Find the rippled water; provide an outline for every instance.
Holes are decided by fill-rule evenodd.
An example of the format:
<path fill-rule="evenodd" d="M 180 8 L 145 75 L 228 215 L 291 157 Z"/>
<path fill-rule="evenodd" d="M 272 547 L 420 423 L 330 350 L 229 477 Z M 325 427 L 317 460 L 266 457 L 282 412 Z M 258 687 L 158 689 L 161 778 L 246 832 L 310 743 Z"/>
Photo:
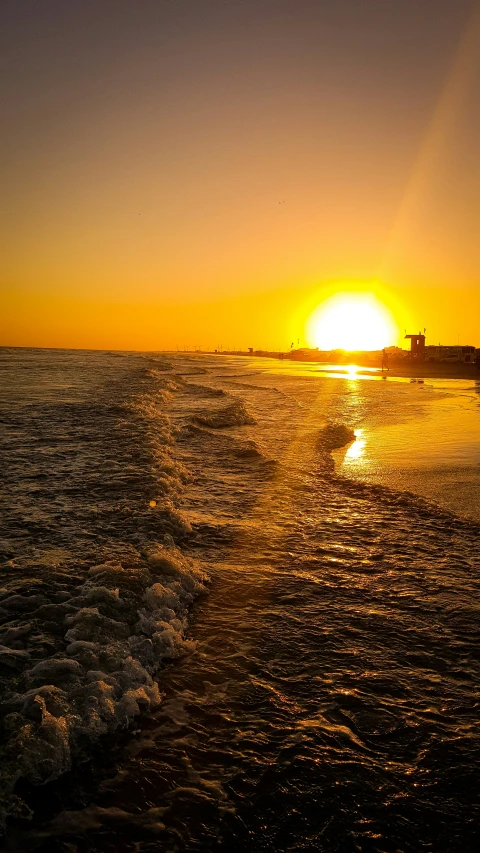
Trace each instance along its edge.
<path fill-rule="evenodd" d="M 124 620 L 136 637 L 133 613 L 155 577 L 136 585 L 143 571 L 154 572 L 153 545 L 186 564 L 183 575 L 209 573 L 210 593 L 195 604 L 186 642 L 184 622 L 178 626 L 176 658 L 155 676 L 164 700 L 120 736 L 88 745 L 89 760 L 42 787 L 21 780 L 15 791 L 34 812 L 33 820 L 11 823 L 6 843 L 8 850 L 75 851 L 362 851 L 477 850 L 478 844 L 479 701 L 478 518 L 478 395 L 466 383 L 416 386 L 401 382 L 319 377 L 313 369 L 243 359 L 203 357 L 49 353 L 4 351 L 1 374 L 12 383 L 5 396 L 10 471 L 3 515 L 5 599 L 12 586 L 34 576 L 46 596 L 63 582 L 72 619 L 79 611 L 71 585 L 83 586 L 88 568 L 107 560 L 130 568 L 135 596 Z M 321 434 L 329 419 L 355 429 L 358 441 L 334 453 L 336 473 Z M 51 647 L 19 640 L 34 659 L 65 656 L 65 627 L 50 626 Z M 471 489 L 451 489 L 451 468 Z M 18 690 L 26 689 L 24 669 L 18 669 Z"/>

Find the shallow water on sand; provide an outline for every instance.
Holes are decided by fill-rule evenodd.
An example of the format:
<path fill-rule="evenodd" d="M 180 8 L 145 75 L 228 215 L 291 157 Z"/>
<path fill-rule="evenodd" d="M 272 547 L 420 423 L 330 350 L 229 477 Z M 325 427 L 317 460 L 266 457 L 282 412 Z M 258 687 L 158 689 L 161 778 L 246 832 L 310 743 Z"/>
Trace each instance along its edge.
<path fill-rule="evenodd" d="M 159 418 L 167 417 L 174 442 L 169 451 L 175 471 L 190 472 L 169 496 L 176 515 L 150 515 L 150 500 L 163 504 L 158 484 L 165 474 L 144 464 L 137 481 L 124 483 L 123 499 L 129 503 L 128 524 L 110 524 L 102 540 L 102 560 L 110 548 L 120 562 L 167 532 L 183 555 L 211 576 L 210 594 L 195 603 L 188 636 L 196 645 L 155 675 L 164 701 L 135 723 L 136 730 L 91 747 L 92 760 L 41 788 L 23 782 L 16 790 L 35 812 L 34 821 L 11 824 L 7 850 L 86 851 L 360 851 L 477 850 L 479 838 L 476 787 L 480 762 L 478 710 L 478 565 L 479 525 L 469 517 L 474 501 L 457 504 L 449 488 L 443 490 L 444 508 L 424 501 L 426 470 L 438 485 L 446 441 L 440 454 L 421 452 L 418 424 L 432 431 L 440 412 L 458 411 L 459 437 L 471 431 L 472 454 L 460 452 L 454 464 L 475 482 L 477 397 L 464 385 L 416 388 L 404 383 L 327 378 L 257 360 L 184 356 L 148 356 L 148 368 L 163 358 L 162 374 L 141 374 L 142 356 L 123 356 L 120 375 L 111 355 L 84 354 L 90 374 L 103 375 L 109 358 L 117 395 L 136 394 L 140 376 L 143 393 L 155 394 Z M 81 513 L 87 496 L 76 490 L 75 509 L 65 504 L 61 543 L 52 526 L 41 528 L 45 551 L 61 546 L 89 565 L 94 557 L 72 523 L 81 517 L 86 530 L 92 521 Z M 329 419 L 346 424 L 365 442 L 355 463 L 355 443 L 334 452 L 337 474 L 321 433 Z M 103 469 L 108 481 L 114 461 L 121 473 L 126 445 L 111 441 Z M 37 532 L 26 528 L 16 544 L 18 575 Z M 126 423 L 133 475 L 141 434 Z M 100 502 L 94 543 L 108 519 L 107 506 Z M 56 459 L 57 437 L 47 436 L 50 458 Z M 465 445 L 449 437 L 450 454 Z M 62 475 L 66 486 L 73 481 L 68 464 Z M 82 435 L 77 453 L 89 456 Z M 405 470 L 420 472 L 417 478 L 406 479 Z M 406 486 L 414 495 L 385 486 Z M 173 382 L 165 398 L 165 375 Z M 35 569 L 48 577 L 48 563 Z M 98 399 L 107 393 L 100 381 Z"/>
<path fill-rule="evenodd" d="M 419 382 L 403 378 L 386 376 L 376 369 L 367 374 L 351 368 L 343 380 L 344 395 L 351 400 L 350 408 L 357 438 L 354 443 L 335 454 L 337 472 L 350 478 L 380 484 L 421 495 L 460 515 L 480 520 L 480 381 L 439 379 L 429 379 Z M 291 375 L 315 376 L 326 372 L 331 376 L 341 376 L 329 367 L 296 363 L 271 367 L 266 361 L 267 371 Z M 364 403 L 367 395 L 377 401 L 377 411 L 365 417 Z M 366 387 L 365 382 L 376 382 L 376 388 Z"/>

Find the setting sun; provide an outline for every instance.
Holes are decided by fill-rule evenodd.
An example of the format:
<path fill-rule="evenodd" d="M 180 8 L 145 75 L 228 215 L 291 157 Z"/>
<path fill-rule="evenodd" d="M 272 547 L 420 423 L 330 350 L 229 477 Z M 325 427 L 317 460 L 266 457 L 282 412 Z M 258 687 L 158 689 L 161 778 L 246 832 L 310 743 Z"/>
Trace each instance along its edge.
<path fill-rule="evenodd" d="M 319 305 L 309 318 L 306 331 L 309 344 L 323 350 L 341 349 L 349 351 L 364 350 L 378 350 L 395 343 L 398 333 L 393 317 L 387 308 L 372 294 L 340 293 Z"/>

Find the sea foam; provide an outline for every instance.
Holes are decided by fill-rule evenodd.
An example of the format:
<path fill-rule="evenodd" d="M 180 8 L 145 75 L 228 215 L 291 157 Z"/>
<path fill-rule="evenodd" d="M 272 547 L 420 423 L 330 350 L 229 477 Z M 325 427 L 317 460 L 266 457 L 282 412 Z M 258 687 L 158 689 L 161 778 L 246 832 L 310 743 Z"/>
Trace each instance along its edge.
<path fill-rule="evenodd" d="M 9 815 L 28 816 L 28 808 L 14 789 L 19 780 L 38 785 L 60 777 L 77 762 L 90 758 L 92 744 L 101 737 L 129 726 L 134 718 L 160 704 L 161 692 L 155 677 L 164 662 L 193 650 L 194 644 L 186 638 L 189 611 L 196 598 L 206 591 L 207 575 L 194 560 L 181 551 L 181 544 L 192 528 L 180 508 L 180 496 L 189 474 L 176 457 L 174 431 L 164 407 L 183 383 L 161 371 L 168 366 L 152 361 L 152 366 L 137 366 L 124 380 L 73 401 L 43 404 L 37 416 L 38 423 L 51 431 L 45 444 L 61 475 L 45 467 L 50 457 L 42 451 L 34 457 L 45 492 L 36 492 L 37 507 L 27 487 L 21 494 L 23 518 L 46 518 L 46 528 L 39 531 L 54 562 L 42 561 L 43 548 L 33 548 L 33 556 L 12 550 L 8 541 L 2 551 L 12 556 L 0 594 L 0 702 L 2 721 L 0 756 L 0 827 Z M 35 421 L 26 421 L 25 439 L 18 438 L 20 462 L 37 437 Z M 57 527 L 50 523 L 51 509 L 61 494 L 65 516 Z M 13 515 L 11 541 L 16 542 L 17 523 Z M 68 447 L 78 447 L 80 455 L 68 455 Z M 95 551 L 101 559 L 89 558 Z"/>
<path fill-rule="evenodd" d="M 144 554 L 144 565 L 130 568 L 112 561 L 91 568 L 83 585 L 66 602 L 56 605 L 64 614 L 64 649 L 32 665 L 28 651 L 8 647 L 7 642 L 14 644 L 19 631 L 28 637 L 29 625 L 18 626 L 17 633 L 8 628 L 1 637 L 0 660 L 18 675 L 14 688 L 3 699 L 5 742 L 1 750 L 0 784 L 2 789 L 3 815 L 22 811 L 22 804 L 14 794 L 14 784 L 21 778 L 37 785 L 58 777 L 72 767 L 72 761 L 87 757 L 90 744 L 101 736 L 128 726 L 134 717 L 158 705 L 161 699 L 160 689 L 154 677 L 163 662 L 192 650 L 195 645 L 185 637 L 189 610 L 196 597 L 206 591 L 207 576 L 194 561 L 183 554 L 167 537 L 167 543 L 151 545 Z M 2 601 L 2 608 L 15 614 L 21 596 L 13 596 Z M 30 626 L 38 619 L 43 604 L 39 600 L 40 607 L 29 612 Z"/>

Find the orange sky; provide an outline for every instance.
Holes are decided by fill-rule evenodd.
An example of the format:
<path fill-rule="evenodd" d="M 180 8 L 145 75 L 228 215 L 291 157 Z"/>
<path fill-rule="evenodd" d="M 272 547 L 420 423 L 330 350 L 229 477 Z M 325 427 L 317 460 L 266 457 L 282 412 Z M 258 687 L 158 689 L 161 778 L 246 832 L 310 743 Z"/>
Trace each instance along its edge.
<path fill-rule="evenodd" d="M 405 326 L 414 331 L 426 326 L 428 341 L 480 343 L 479 141 L 480 23 L 478 4 L 470 0 L 424 1 L 356 0 L 235 2 L 133 3 L 31 3 L 9 0 L 2 5 L 1 49 L 5 71 L 2 86 L 4 125 L 0 150 L 2 188 L 1 218 L 0 345 L 143 349 L 241 347 L 288 348 L 293 339 L 305 343 L 305 321 L 318 302 L 338 289 L 375 290 L 395 313 L 401 340 Z"/>

